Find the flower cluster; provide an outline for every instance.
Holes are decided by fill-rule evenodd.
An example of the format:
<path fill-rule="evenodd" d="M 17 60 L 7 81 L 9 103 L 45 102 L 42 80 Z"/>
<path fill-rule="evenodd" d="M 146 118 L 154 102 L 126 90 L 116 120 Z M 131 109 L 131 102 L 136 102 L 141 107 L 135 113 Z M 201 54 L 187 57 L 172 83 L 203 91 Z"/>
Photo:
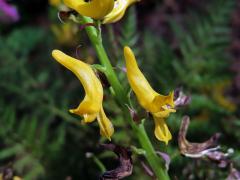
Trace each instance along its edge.
<path fill-rule="evenodd" d="M 100 129 L 101 136 L 102 135 L 110 140 L 114 130 L 113 125 L 107 117 L 103 109 L 103 88 L 101 83 L 95 74 L 90 65 L 69 56 L 58 50 L 55 50 L 51 53 L 56 60 L 75 74 L 83 85 L 85 92 L 85 96 L 83 100 L 76 109 L 71 109 L 69 112 L 82 116 L 85 123 L 89 123 L 97 119 Z M 140 105 L 148 112 L 152 114 L 155 124 L 155 130 L 154 132 L 157 139 L 166 143 L 167 144 L 172 137 L 165 120 L 172 113 L 176 111 L 174 108 L 174 91 L 170 92 L 167 96 L 162 95 L 154 91 L 140 70 L 133 52 L 127 45 L 124 49 L 124 54 L 126 65 L 126 74 L 130 85 L 137 98 Z M 77 11 L 79 14 L 100 20 L 104 23 L 116 22 L 118 20 L 123 16 L 127 7 L 138 0 L 92 0 L 88 2 L 76 0 L 65 0 L 64 3 L 69 7 Z"/>
<path fill-rule="evenodd" d="M 84 100 L 80 104 L 76 109 L 71 109 L 70 112 L 78 115 L 83 116 L 85 123 L 89 123 L 97 119 L 100 127 L 100 131 L 102 135 L 110 139 L 114 131 L 113 127 L 110 121 L 106 116 L 103 109 L 103 88 L 100 81 L 96 76 L 90 65 L 87 64 L 79 60 L 73 58 L 65 54 L 58 50 L 54 50 L 52 54 L 55 59 L 64 66 L 73 72 L 78 78 L 82 84 L 86 93 Z M 154 91 L 144 76 L 139 69 L 134 55 L 132 51 L 129 47 L 125 47 L 124 52 L 126 63 L 127 75 L 129 83 L 131 87 L 136 95 L 141 106 L 152 114 L 154 119 L 155 125 L 155 136 L 161 141 L 163 141 L 167 144 L 172 137 L 170 132 L 166 124 L 165 120 L 171 112 L 175 112 L 174 105 L 174 93 L 172 92 L 167 96 L 161 95 Z"/>

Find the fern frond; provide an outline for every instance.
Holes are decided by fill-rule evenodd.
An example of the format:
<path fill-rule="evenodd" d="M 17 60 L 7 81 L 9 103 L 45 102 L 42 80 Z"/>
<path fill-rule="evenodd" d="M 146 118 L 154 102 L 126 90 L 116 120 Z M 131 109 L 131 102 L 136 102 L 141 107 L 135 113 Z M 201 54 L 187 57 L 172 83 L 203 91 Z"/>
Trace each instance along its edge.
<path fill-rule="evenodd" d="M 235 1 L 216 1 L 212 4 L 207 17 L 195 16 L 187 26 L 185 30 L 172 21 L 171 25 L 176 35 L 177 35 L 180 49 L 183 56 L 183 61 L 177 60 L 173 61 L 173 66 L 183 82 L 195 88 L 208 85 L 209 84 L 215 83 L 219 80 L 222 80 L 222 77 L 218 79 L 217 73 L 218 74 L 225 70 L 228 63 L 228 55 L 226 52 L 226 48 L 229 44 L 230 40 L 230 29 L 229 24 L 230 15 L 233 10 Z"/>
<path fill-rule="evenodd" d="M 129 7 L 126 18 L 125 17 L 124 22 L 121 29 L 121 37 L 119 39 L 121 45 L 124 46 L 131 46 L 129 47 L 134 48 L 136 45 L 139 39 L 139 35 L 137 29 L 137 23 L 136 10 L 134 6 L 130 8 Z"/>
<path fill-rule="evenodd" d="M 15 108 L 8 106 L 5 111 L 1 111 L 2 116 L 0 118 L 1 127 L 0 130 L 0 139 L 4 144 L 4 148 L 0 149 L 0 162 L 8 159 L 12 159 L 13 163 L 13 167 L 17 172 L 17 174 L 20 174 L 24 179 L 29 180 L 37 179 L 42 176 L 43 176 L 46 171 L 45 167 L 46 168 L 44 160 L 45 158 L 45 153 L 51 154 L 55 155 L 61 148 L 65 141 L 65 126 L 61 124 L 55 133 L 54 138 L 52 138 L 52 132 L 47 130 L 50 128 L 50 123 L 45 123 L 41 124 L 36 118 L 26 118 L 18 119 L 15 114 Z"/>

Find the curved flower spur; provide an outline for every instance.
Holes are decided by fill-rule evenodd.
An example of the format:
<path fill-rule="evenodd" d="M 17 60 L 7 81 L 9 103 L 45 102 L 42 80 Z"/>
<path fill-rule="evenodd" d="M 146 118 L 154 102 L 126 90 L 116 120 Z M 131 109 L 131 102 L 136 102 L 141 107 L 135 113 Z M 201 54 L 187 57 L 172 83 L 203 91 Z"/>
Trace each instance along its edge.
<path fill-rule="evenodd" d="M 158 140 L 163 141 L 168 145 L 168 141 L 172 139 L 172 136 L 165 121 L 165 120 L 169 115 L 171 113 L 176 111 L 174 108 L 174 92 L 170 92 L 169 95 L 165 96 L 158 93 L 152 89 L 152 88 L 140 70 L 136 61 L 135 55 L 134 55 L 132 51 L 129 47 L 125 47 L 124 50 L 124 54 L 126 62 L 127 76 L 128 80 L 133 91 L 136 95 L 139 102 L 142 107 L 153 115 L 154 120 L 155 124 L 155 132 L 154 130 L 155 135 Z"/>
<path fill-rule="evenodd" d="M 110 120 L 107 118 L 103 109 L 103 88 L 101 83 L 90 66 L 90 65 L 87 64 L 81 61 L 71 57 L 58 50 L 53 50 L 52 55 L 56 61 L 57 61 L 75 74 L 78 78 L 82 84 L 86 94 L 83 100 L 76 109 L 70 109 L 70 112 L 78 115 L 83 116 L 84 120 L 85 123 L 89 123 L 94 121 L 96 118 L 100 127 L 100 134 L 105 137 L 111 140 L 111 137 L 114 132 L 114 129 L 112 124 Z"/>

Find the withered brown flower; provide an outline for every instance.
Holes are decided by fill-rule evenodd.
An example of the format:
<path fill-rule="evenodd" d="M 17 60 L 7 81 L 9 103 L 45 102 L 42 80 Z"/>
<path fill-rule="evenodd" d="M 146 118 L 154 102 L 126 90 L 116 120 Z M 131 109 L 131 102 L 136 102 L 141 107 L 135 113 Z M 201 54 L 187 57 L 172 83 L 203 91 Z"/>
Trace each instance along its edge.
<path fill-rule="evenodd" d="M 132 173 L 133 165 L 131 157 L 131 153 L 132 154 L 130 150 L 124 147 L 112 144 L 102 144 L 101 146 L 105 149 L 113 151 L 116 155 L 117 154 L 119 162 L 119 166 L 116 168 L 112 170 L 107 171 L 100 176 L 100 180 L 118 180 L 131 175 Z"/>
<path fill-rule="evenodd" d="M 188 157 L 193 158 L 202 158 L 206 157 L 207 158 L 218 165 L 218 167 L 223 168 L 227 167 L 230 164 L 229 155 L 233 153 L 233 149 L 228 149 L 226 153 L 222 152 L 220 149 L 220 147 L 217 142 L 220 136 L 220 133 L 218 133 L 214 134 L 211 138 L 206 141 L 202 143 L 195 143 L 189 142 L 186 138 L 186 136 L 190 120 L 188 116 L 184 116 L 182 120 L 182 121 L 178 137 L 178 143 L 181 154 Z"/>
<path fill-rule="evenodd" d="M 186 106 L 189 104 L 190 104 L 191 100 L 191 96 L 185 95 L 183 91 L 182 92 L 182 88 L 176 88 L 178 89 L 174 90 L 174 102 L 175 108 Z"/>
<path fill-rule="evenodd" d="M 226 180 L 239 180 L 240 178 L 240 171 L 239 171 L 232 166 L 234 165 L 231 165 L 230 173 L 227 178 Z"/>
<path fill-rule="evenodd" d="M 184 116 L 182 120 L 182 121 L 178 137 L 178 143 L 181 154 L 185 155 L 185 156 L 193 158 L 197 158 L 201 157 L 205 155 L 209 152 L 219 149 L 218 145 L 217 147 L 217 142 L 221 134 L 217 133 L 211 137 L 211 138 L 206 141 L 202 143 L 192 143 L 187 140 L 186 137 L 187 132 L 190 121 L 190 119 L 188 116 Z"/>

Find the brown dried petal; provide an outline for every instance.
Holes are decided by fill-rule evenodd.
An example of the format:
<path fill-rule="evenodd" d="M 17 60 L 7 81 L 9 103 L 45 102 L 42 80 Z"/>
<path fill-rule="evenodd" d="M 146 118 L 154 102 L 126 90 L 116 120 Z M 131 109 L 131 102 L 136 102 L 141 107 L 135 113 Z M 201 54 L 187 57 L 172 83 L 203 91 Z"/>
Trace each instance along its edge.
<path fill-rule="evenodd" d="M 141 121 L 141 119 L 137 113 L 135 109 L 132 108 L 127 105 L 129 111 L 132 119 L 135 123 L 140 123 Z"/>
<path fill-rule="evenodd" d="M 141 164 L 146 174 L 151 177 L 151 178 L 155 180 L 156 178 L 151 168 L 142 161 L 141 160 Z"/>
<path fill-rule="evenodd" d="M 239 171 L 233 167 L 231 167 L 231 169 L 230 173 L 227 178 L 226 180 L 239 180 L 240 178 L 240 171 Z"/>
<path fill-rule="evenodd" d="M 194 158 L 198 158 L 203 156 L 207 154 L 207 153 L 211 151 L 216 151 L 214 150 L 218 149 L 217 144 L 218 138 L 219 140 L 220 135 L 221 134 L 217 133 L 214 135 L 208 140 L 202 143 L 192 143 L 187 140 L 186 137 L 187 132 L 190 121 L 189 117 L 188 116 L 184 116 L 182 120 L 182 121 L 178 137 L 178 143 L 181 154 L 185 155 L 186 156 Z"/>
<path fill-rule="evenodd" d="M 97 71 L 97 75 L 100 80 L 102 84 L 105 88 L 109 88 L 111 86 L 106 76 L 103 72 Z"/>
<path fill-rule="evenodd" d="M 207 153 L 208 160 L 209 158 L 212 161 L 216 162 L 220 168 L 224 168 L 227 167 L 227 166 L 230 162 L 228 158 L 230 154 L 232 154 L 234 152 L 233 149 L 229 148 L 231 149 L 228 149 L 227 153 L 223 153 L 222 151 L 218 150 L 210 152 Z"/>
<path fill-rule="evenodd" d="M 168 171 L 171 160 L 170 156 L 166 153 L 158 151 L 155 153 L 160 156 L 162 157 L 160 158 L 163 158 L 165 162 L 165 166 Z"/>
<path fill-rule="evenodd" d="M 114 153 L 118 155 L 119 162 L 119 166 L 113 170 L 107 171 L 101 175 L 100 179 L 103 180 L 118 180 L 131 175 L 132 173 L 133 166 L 132 162 L 131 155 L 132 154 L 130 150 L 121 146 L 116 145 L 112 144 L 102 144 L 102 148 L 103 146 L 105 149 L 113 151 Z"/>
<path fill-rule="evenodd" d="M 174 92 L 174 104 L 176 108 L 188 105 L 188 103 L 189 105 L 191 101 L 191 97 L 184 94 L 182 90 L 180 89 L 182 88 L 177 88 Z"/>
<path fill-rule="evenodd" d="M 9 167 L 7 169 L 6 167 L 3 171 L 3 180 L 12 180 L 13 178 L 13 173 L 14 175 L 13 170 L 13 169 Z"/>

